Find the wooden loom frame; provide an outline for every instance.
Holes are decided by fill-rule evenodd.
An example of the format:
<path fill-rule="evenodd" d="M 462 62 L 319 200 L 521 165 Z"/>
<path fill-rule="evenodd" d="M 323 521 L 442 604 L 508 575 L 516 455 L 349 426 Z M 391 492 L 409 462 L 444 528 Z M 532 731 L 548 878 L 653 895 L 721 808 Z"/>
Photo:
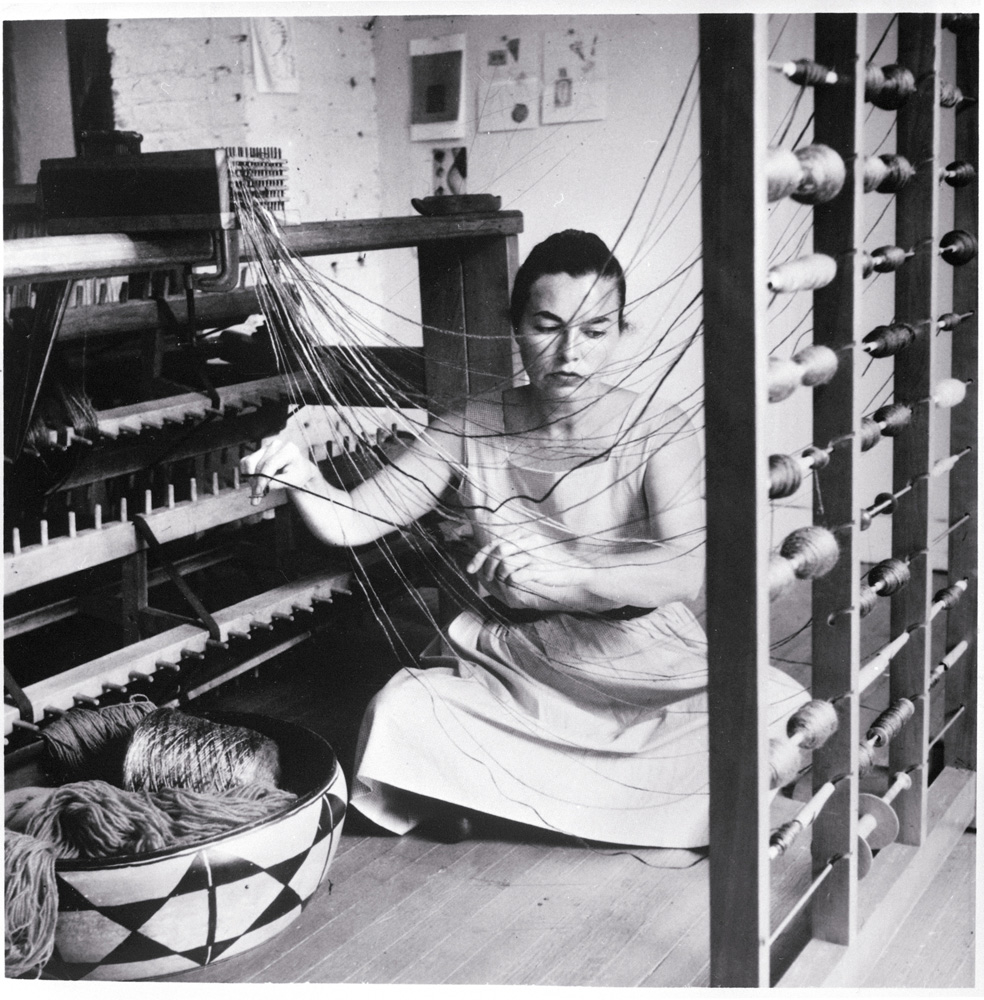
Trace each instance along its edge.
<path fill-rule="evenodd" d="M 769 645 L 767 447 L 763 434 L 766 399 L 766 15 L 701 15 L 701 63 L 719 70 L 702 75 L 705 370 L 711 810 L 711 985 L 761 987 L 775 981 L 769 911 L 767 681 Z M 898 841 L 881 851 L 867 880 L 858 882 L 858 614 L 830 614 L 859 605 L 858 514 L 867 502 L 858 491 L 860 330 L 857 322 L 861 272 L 859 255 L 844 248 L 862 248 L 863 149 L 859 132 L 864 110 L 864 19 L 854 14 L 816 15 L 816 61 L 839 70 L 841 86 L 816 89 L 815 140 L 837 148 L 848 167 L 841 196 L 814 210 L 814 250 L 838 255 L 838 278 L 814 296 L 815 340 L 839 349 L 841 364 L 834 382 L 814 392 L 814 442 L 853 434 L 849 447 L 838 448 L 824 474 L 827 525 L 854 525 L 842 536 L 839 566 L 813 586 L 813 697 L 837 700 L 840 728 L 813 760 L 813 789 L 845 774 L 812 828 L 813 883 L 808 904 L 811 939 L 779 981 L 782 986 L 856 985 L 871 949 L 886 941 L 893 923 L 919 897 L 974 815 L 974 763 L 976 670 L 976 449 L 955 467 L 950 496 L 950 524 L 972 515 L 950 538 L 950 583 L 966 577 L 969 588 L 948 623 L 947 649 L 970 643 L 945 690 L 950 728 L 944 771 L 928 786 L 930 645 L 926 627 L 917 627 L 892 668 L 891 697 L 918 695 L 916 716 L 890 748 L 890 771 L 910 770 L 914 786 L 895 800 L 903 828 Z M 939 221 L 938 177 L 941 165 L 938 98 L 941 18 L 936 14 L 903 14 L 899 16 L 899 62 L 914 70 L 919 90 L 898 115 L 898 152 L 920 167 L 916 180 L 897 197 L 897 243 L 906 248 L 952 227 Z M 931 596 L 929 474 L 932 435 L 940 433 L 929 407 L 916 407 L 909 431 L 895 440 L 893 490 L 915 483 L 893 522 L 893 552 L 912 555 L 912 582 L 892 599 L 892 635 L 927 622 Z M 900 319 L 938 316 L 935 251 L 913 257 L 896 275 L 896 311 Z M 935 331 L 923 329 L 912 349 L 895 357 L 897 397 L 913 401 L 928 397 Z M 977 378 L 976 317 L 953 333 L 953 375 L 964 380 Z M 950 454 L 976 446 L 976 383 L 953 415 Z M 977 26 L 957 39 L 957 82 L 976 97 Z M 977 165 L 976 104 L 957 117 L 956 155 Z M 955 271 L 953 310 L 976 309 L 977 261 Z M 956 192 L 954 227 L 977 233 L 977 183 Z"/>

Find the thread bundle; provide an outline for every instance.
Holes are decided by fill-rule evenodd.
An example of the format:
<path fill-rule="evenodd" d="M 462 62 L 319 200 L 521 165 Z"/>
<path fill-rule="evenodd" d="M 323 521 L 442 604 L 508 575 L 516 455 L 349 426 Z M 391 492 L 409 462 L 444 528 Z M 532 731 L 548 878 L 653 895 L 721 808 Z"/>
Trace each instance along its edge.
<path fill-rule="evenodd" d="M 908 564 L 898 558 L 890 558 L 879 563 L 869 571 L 867 581 L 860 589 L 860 616 L 863 618 L 868 616 L 876 605 L 879 597 L 894 595 L 911 580 L 911 573 Z"/>
<path fill-rule="evenodd" d="M 830 450 L 809 447 L 799 456 L 776 454 L 770 455 L 769 495 L 770 499 L 779 499 L 791 496 L 797 492 L 802 484 L 803 477 L 809 469 L 820 470 L 830 463 Z"/>
<path fill-rule="evenodd" d="M 899 110 L 916 92 L 916 83 L 914 75 L 909 69 L 898 64 L 890 64 L 883 67 L 871 65 L 867 67 L 865 83 L 865 99 L 876 107 L 883 110 Z"/>
<path fill-rule="evenodd" d="M 944 235 L 939 244 L 939 252 L 944 261 L 952 266 L 961 266 L 971 261 L 977 256 L 978 246 L 976 238 L 972 235 L 962 230 L 953 230 Z"/>
<path fill-rule="evenodd" d="M 916 332 L 914 328 L 906 323 L 897 322 L 878 326 L 863 338 L 862 342 L 867 353 L 873 358 L 882 358 L 894 355 L 908 347 L 916 339 Z"/>
<path fill-rule="evenodd" d="M 267 737 L 242 727 L 213 723 L 144 702 L 132 702 L 100 709 L 71 709 L 44 729 L 43 738 L 48 763 L 59 776 L 75 779 L 54 788 L 23 788 L 7 794 L 5 804 L 5 951 L 8 975 L 38 975 L 53 954 L 58 905 L 54 863 L 60 858 L 99 858 L 138 854 L 200 842 L 279 813 L 297 798 L 292 792 L 278 789 L 279 759 L 276 744 Z"/>
<path fill-rule="evenodd" d="M 976 170 L 973 164 L 966 161 L 953 161 L 946 166 L 942 172 L 942 179 L 950 186 L 955 188 L 964 187 L 976 179 Z"/>
<path fill-rule="evenodd" d="M 913 701 L 903 697 L 896 700 L 876 718 L 867 731 L 865 739 L 859 746 L 859 775 L 869 774 L 874 766 L 874 750 L 885 746 L 900 733 L 902 728 L 914 716 L 915 708 Z"/>
<path fill-rule="evenodd" d="M 861 256 L 862 277 L 868 278 L 873 272 L 888 273 L 898 270 L 913 253 L 897 246 L 882 246 L 870 253 L 862 251 Z"/>
<path fill-rule="evenodd" d="M 768 274 L 768 286 L 771 291 L 779 293 L 789 293 L 800 291 L 813 290 L 824 287 L 833 281 L 837 273 L 837 261 L 827 254 L 810 254 L 772 267 Z"/>
<path fill-rule="evenodd" d="M 797 85 L 814 87 L 824 85 L 836 84 L 839 78 L 835 70 L 811 60 L 805 59 L 798 59 L 785 62 L 777 67 L 790 81 Z"/>
<path fill-rule="evenodd" d="M 788 360 L 771 357 L 768 360 L 768 397 L 770 402 L 779 402 L 789 397 L 800 385 L 811 387 L 827 383 L 835 376 L 838 366 L 837 354 L 830 348 L 824 345 L 808 345 Z"/>
<path fill-rule="evenodd" d="M 787 739 L 770 739 L 769 747 L 770 788 L 781 788 L 797 778 L 801 765 L 800 756 L 802 751 L 811 751 L 824 745 L 838 727 L 838 716 L 832 704 L 827 701 L 815 699 L 798 709 L 788 720 L 786 729 Z"/>
<path fill-rule="evenodd" d="M 911 424 L 912 410 L 908 405 L 900 403 L 893 403 L 882 407 L 875 411 L 871 417 L 863 417 L 861 424 L 861 448 L 863 452 L 870 450 L 878 444 L 882 437 L 895 437 Z"/>
<path fill-rule="evenodd" d="M 795 579 L 817 579 L 827 574 L 839 559 L 839 546 L 832 532 L 819 526 L 810 525 L 796 530 L 786 537 L 779 550 L 771 557 L 768 574 L 770 597 L 774 598 L 785 592 Z"/>
<path fill-rule="evenodd" d="M 906 158 L 897 154 L 883 154 L 865 158 L 863 181 L 863 190 L 867 193 L 874 191 L 881 193 L 896 193 L 906 186 L 916 175 L 916 170 Z"/>

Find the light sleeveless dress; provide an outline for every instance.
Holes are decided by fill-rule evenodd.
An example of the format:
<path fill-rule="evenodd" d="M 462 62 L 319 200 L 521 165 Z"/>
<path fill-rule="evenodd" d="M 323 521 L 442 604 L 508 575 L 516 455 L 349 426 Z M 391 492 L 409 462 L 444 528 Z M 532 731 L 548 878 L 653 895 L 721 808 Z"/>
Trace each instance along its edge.
<path fill-rule="evenodd" d="M 678 601 L 624 620 L 586 613 L 547 612 L 528 621 L 509 621 L 477 601 L 450 624 L 437 649 L 420 660 L 424 669 L 406 668 L 392 678 L 366 709 L 357 749 L 352 803 L 375 823 L 400 834 L 429 817 L 435 799 L 590 840 L 641 846 L 695 848 L 708 843 L 707 697 L 706 638 L 690 610 Z M 468 403 L 465 478 L 459 493 L 461 506 L 472 520 L 476 544 L 521 533 L 547 559 L 552 541 L 585 539 L 609 552 L 652 538 L 643 485 L 647 457 L 675 430 L 656 418 L 633 411 L 613 452 L 567 474 L 533 468 L 513 452 L 498 399 Z M 805 699 L 802 687 L 774 669 L 772 717 L 777 724 Z M 494 597 L 509 604 L 510 592 L 491 589 Z"/>

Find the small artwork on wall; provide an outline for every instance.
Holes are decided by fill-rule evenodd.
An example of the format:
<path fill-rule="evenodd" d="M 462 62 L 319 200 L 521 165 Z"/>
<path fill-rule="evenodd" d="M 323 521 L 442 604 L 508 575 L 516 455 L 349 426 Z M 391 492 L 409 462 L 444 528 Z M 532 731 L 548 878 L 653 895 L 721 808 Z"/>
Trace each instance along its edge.
<path fill-rule="evenodd" d="M 544 39 L 542 104 L 542 123 L 547 124 L 604 119 L 607 113 L 607 77 L 605 40 L 599 32 L 588 27 L 546 33 Z"/>
<path fill-rule="evenodd" d="M 537 48 L 533 38 L 502 36 L 487 50 L 484 67 L 480 71 L 480 84 L 476 94 L 477 106 L 477 132 L 511 131 L 534 128 L 539 124 L 539 101 L 540 83 L 538 76 Z"/>
<path fill-rule="evenodd" d="M 411 71 L 411 141 L 459 138 L 465 136 L 464 106 L 465 38 L 464 33 L 433 38 L 410 40 Z"/>

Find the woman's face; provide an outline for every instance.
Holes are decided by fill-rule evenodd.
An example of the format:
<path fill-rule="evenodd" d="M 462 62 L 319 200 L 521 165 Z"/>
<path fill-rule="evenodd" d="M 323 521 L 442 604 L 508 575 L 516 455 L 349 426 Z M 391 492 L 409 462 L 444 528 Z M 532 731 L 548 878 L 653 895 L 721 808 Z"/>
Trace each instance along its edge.
<path fill-rule="evenodd" d="M 577 393 L 608 364 L 620 335 L 618 286 L 613 278 L 601 278 L 595 273 L 574 277 L 565 273 L 541 275 L 532 286 L 517 336 L 521 357 L 531 385 L 546 396 L 564 398 Z"/>

